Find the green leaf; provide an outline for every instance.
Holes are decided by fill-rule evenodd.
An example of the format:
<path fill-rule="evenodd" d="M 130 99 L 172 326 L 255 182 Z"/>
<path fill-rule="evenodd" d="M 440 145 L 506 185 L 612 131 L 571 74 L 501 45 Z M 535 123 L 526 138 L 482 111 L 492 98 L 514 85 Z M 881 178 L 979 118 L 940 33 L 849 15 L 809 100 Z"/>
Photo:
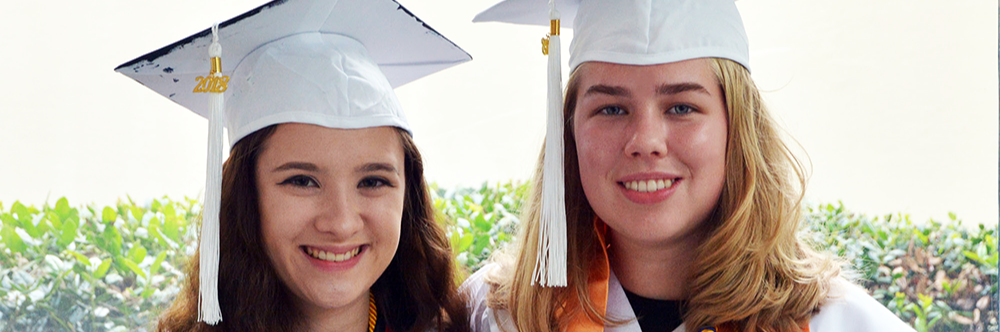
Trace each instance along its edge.
<path fill-rule="evenodd" d="M 77 235 L 78 231 L 78 225 L 71 219 L 67 219 L 62 225 L 60 230 L 59 239 L 57 243 L 60 247 L 64 247 L 68 245 L 73 242 Z"/>
<path fill-rule="evenodd" d="M 162 224 L 159 219 L 158 217 L 153 217 L 149 220 L 148 229 L 150 229 L 151 230 L 162 226 Z"/>
<path fill-rule="evenodd" d="M 37 226 L 33 224 L 32 220 L 24 221 L 22 220 L 21 224 L 21 228 L 25 230 L 32 239 L 41 239 L 47 229 L 44 224 L 40 221 Z"/>
<path fill-rule="evenodd" d="M 60 222 L 61 221 L 68 217 L 70 213 L 70 207 L 66 198 L 62 196 L 57 202 L 54 209 L 57 214 L 60 218 Z"/>
<path fill-rule="evenodd" d="M 62 218 L 58 216 L 58 214 L 54 211 L 50 211 L 45 214 L 45 220 L 49 221 L 52 226 L 53 235 L 54 232 L 59 230 L 62 226 Z"/>
<path fill-rule="evenodd" d="M 458 245 L 460 241 L 460 237 L 459 233 L 457 229 L 451 229 L 451 237 L 450 241 L 452 246 L 452 248 L 456 254 L 462 252 L 458 250 Z"/>
<path fill-rule="evenodd" d="M 111 259 L 106 259 L 102 261 L 102 262 L 98 267 L 94 273 L 94 277 L 100 279 L 98 278 L 103 278 L 107 273 L 111 265 L 112 261 Z"/>
<path fill-rule="evenodd" d="M 983 263 L 982 257 L 981 259 L 980 256 L 975 253 L 971 251 L 966 250 L 962 252 L 966 257 L 977 262 Z"/>
<path fill-rule="evenodd" d="M 7 226 L 16 227 L 18 223 L 11 214 L 4 213 L 6 214 L 0 214 L 0 220 L 2 220 L 3 224 L 3 225 Z"/>
<path fill-rule="evenodd" d="M 167 219 L 176 218 L 176 213 L 173 204 L 167 204 L 163 206 L 163 213 L 166 217 Z"/>
<path fill-rule="evenodd" d="M 475 242 L 472 249 L 472 253 L 477 256 L 482 254 L 483 251 L 489 243 L 489 236 L 483 236 L 483 237 L 478 240 L 480 241 L 475 241 Z"/>
<path fill-rule="evenodd" d="M 931 305 L 933 301 L 933 297 L 926 295 L 922 294 L 918 294 L 918 298 L 920 302 L 920 306 L 926 311 Z"/>
<path fill-rule="evenodd" d="M 144 214 L 143 209 L 140 207 L 132 205 L 130 208 L 132 215 L 137 221 L 141 222 Z"/>
<path fill-rule="evenodd" d="M 4 225 L 0 231 L 0 235 L 6 247 L 10 249 L 12 253 L 22 253 L 26 250 L 26 246 L 20 236 L 16 234 L 13 226 Z"/>
<path fill-rule="evenodd" d="M 952 212 L 948 212 L 948 217 L 949 215 L 950 220 L 955 221 L 957 220 L 956 214 Z"/>
<path fill-rule="evenodd" d="M 103 210 L 102 215 L 102 219 L 104 223 L 112 223 L 116 220 L 118 215 L 116 211 L 110 207 L 105 207 Z"/>
<path fill-rule="evenodd" d="M 122 261 L 121 261 L 127 268 L 133 272 L 138 276 L 145 279 L 147 276 L 137 264 L 129 260 L 124 260 Z"/>
<path fill-rule="evenodd" d="M 31 216 L 27 209 L 24 205 L 19 202 L 15 202 L 11 209 L 11 213 L 17 215 L 17 219 L 20 223 L 25 224 L 23 223 L 31 224 Z"/>
<path fill-rule="evenodd" d="M 149 232 L 153 235 L 153 236 L 160 244 L 161 245 L 170 247 L 170 244 L 167 240 L 162 234 L 159 230 L 159 228 L 150 228 Z"/>
<path fill-rule="evenodd" d="M 68 250 L 66 251 L 69 253 L 75 258 L 82 264 L 87 267 L 91 266 L 91 264 L 87 258 L 87 257 L 81 254 L 74 251 Z"/>
<path fill-rule="evenodd" d="M 152 278 L 152 276 L 156 275 L 167 255 L 167 251 L 163 251 L 158 255 L 156 259 L 150 267 L 150 278 Z"/>
<path fill-rule="evenodd" d="M 148 299 L 155 291 L 157 289 L 152 286 L 147 286 L 147 288 L 141 293 L 141 297 L 145 299 Z"/>
<path fill-rule="evenodd" d="M 925 245 L 929 243 L 929 239 L 928 236 L 918 230 L 914 230 L 914 235 L 916 235 L 921 242 Z"/>
<path fill-rule="evenodd" d="M 113 257 L 120 256 L 122 249 L 122 238 L 116 228 L 109 225 L 105 229 L 101 236 L 102 239 L 105 244 L 104 249 L 108 251 Z"/>
<path fill-rule="evenodd" d="M 139 242 L 134 242 L 133 245 L 128 254 L 128 258 L 133 262 L 137 264 L 141 263 L 144 259 L 146 257 L 147 251 Z"/>
<path fill-rule="evenodd" d="M 492 226 L 492 223 L 485 219 L 482 213 L 479 213 L 473 221 L 474 223 L 474 228 L 478 231 L 485 233 L 489 232 Z"/>
<path fill-rule="evenodd" d="M 470 234 L 466 234 L 460 238 L 457 248 L 458 248 L 458 252 L 466 252 L 472 244 L 474 239 L 473 234 L 469 233 Z"/>
<path fill-rule="evenodd" d="M 163 226 L 162 233 L 175 242 L 181 242 L 179 238 L 179 226 L 176 220 L 176 216 L 167 215 Z"/>

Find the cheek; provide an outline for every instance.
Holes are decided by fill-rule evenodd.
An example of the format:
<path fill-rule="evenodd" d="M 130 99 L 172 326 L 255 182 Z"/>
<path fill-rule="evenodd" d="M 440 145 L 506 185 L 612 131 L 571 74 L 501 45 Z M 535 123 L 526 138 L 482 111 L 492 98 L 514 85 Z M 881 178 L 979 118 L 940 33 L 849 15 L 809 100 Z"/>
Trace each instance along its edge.
<path fill-rule="evenodd" d="M 401 229 L 401 223 L 404 201 L 404 197 L 402 193 L 400 193 L 380 198 L 372 202 L 372 205 L 364 210 L 372 212 L 369 224 L 372 232 L 378 237 L 378 242 L 379 246 L 387 250 L 395 251 L 398 245 Z"/>
<path fill-rule="evenodd" d="M 671 140 L 676 143 L 672 146 L 674 152 L 683 159 L 692 169 L 696 180 L 701 179 L 705 184 L 705 189 L 715 192 L 720 191 L 724 182 L 727 144 L 727 126 L 724 118 L 722 119 L 714 119 L 702 125 L 689 128 L 677 132 Z"/>
<path fill-rule="evenodd" d="M 615 159 L 618 155 L 620 150 L 616 144 L 616 136 L 622 135 L 612 135 L 610 130 L 605 130 L 584 124 L 575 128 L 575 138 L 576 142 L 578 163 L 580 170 L 581 181 L 586 188 L 596 184 L 602 182 L 607 174 L 612 170 Z"/>
<path fill-rule="evenodd" d="M 302 214 L 309 210 L 309 206 L 303 206 L 302 202 L 290 199 L 286 196 L 272 190 L 263 189 L 259 189 L 260 196 L 259 200 L 261 236 L 266 247 L 268 255 L 275 254 L 280 247 L 279 244 L 289 242 L 304 227 L 306 220 Z"/>

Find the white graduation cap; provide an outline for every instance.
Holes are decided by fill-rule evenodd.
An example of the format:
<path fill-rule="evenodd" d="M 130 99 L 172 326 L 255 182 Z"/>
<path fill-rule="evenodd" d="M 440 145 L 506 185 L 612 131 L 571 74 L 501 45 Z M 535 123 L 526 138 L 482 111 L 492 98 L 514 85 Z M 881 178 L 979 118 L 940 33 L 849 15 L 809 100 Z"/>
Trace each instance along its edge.
<path fill-rule="evenodd" d="M 116 70 L 185 107 L 209 119 L 209 151 L 200 250 L 200 279 L 199 320 L 215 325 L 221 318 L 217 290 L 219 242 L 218 226 L 221 184 L 223 123 L 228 129 L 230 145 L 259 129 L 275 124 L 295 122 L 347 129 L 390 126 L 411 130 L 392 89 L 427 75 L 470 60 L 471 56 L 393 0 L 277 0 L 121 65 Z"/>
<path fill-rule="evenodd" d="M 548 109 L 543 176 L 538 255 L 532 281 L 543 286 L 566 286 L 566 226 L 563 163 L 563 147 L 562 90 L 558 31 L 561 21 L 574 28 L 574 36 L 570 46 L 569 69 L 574 70 L 583 62 L 593 61 L 632 65 L 649 65 L 675 62 L 697 58 L 714 57 L 733 60 L 749 70 L 749 48 L 741 17 L 733 0 L 504 0 L 476 16 L 474 22 L 499 22 L 550 26 L 550 35 L 543 43 L 548 56 Z"/>

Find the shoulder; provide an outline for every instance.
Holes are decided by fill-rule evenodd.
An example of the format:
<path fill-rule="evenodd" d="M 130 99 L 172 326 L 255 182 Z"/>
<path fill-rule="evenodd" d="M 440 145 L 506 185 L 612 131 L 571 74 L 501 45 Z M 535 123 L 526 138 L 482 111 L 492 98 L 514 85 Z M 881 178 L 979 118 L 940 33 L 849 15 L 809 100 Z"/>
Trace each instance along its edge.
<path fill-rule="evenodd" d="M 818 313 L 811 318 L 810 323 L 810 332 L 847 331 L 863 332 L 870 331 L 874 332 L 901 331 L 913 331 L 913 329 L 868 294 L 866 290 L 841 278 L 834 278 L 830 283 L 830 292 L 826 301 L 821 307 Z"/>
<path fill-rule="evenodd" d="M 469 304 L 480 303 L 485 304 L 491 287 L 486 280 L 487 273 L 498 266 L 495 264 L 489 264 L 481 268 L 466 279 L 459 288 L 459 292 L 468 297 Z"/>
<path fill-rule="evenodd" d="M 489 306 L 489 298 L 492 286 L 486 279 L 489 274 L 495 269 L 499 268 L 499 264 L 491 263 L 481 268 L 464 281 L 458 291 L 468 299 L 467 306 L 470 316 L 470 322 L 472 331 L 477 332 L 500 332 L 498 320 L 507 323 L 502 331 L 511 332 L 517 332 L 511 324 L 510 315 L 506 310 L 495 310 Z"/>

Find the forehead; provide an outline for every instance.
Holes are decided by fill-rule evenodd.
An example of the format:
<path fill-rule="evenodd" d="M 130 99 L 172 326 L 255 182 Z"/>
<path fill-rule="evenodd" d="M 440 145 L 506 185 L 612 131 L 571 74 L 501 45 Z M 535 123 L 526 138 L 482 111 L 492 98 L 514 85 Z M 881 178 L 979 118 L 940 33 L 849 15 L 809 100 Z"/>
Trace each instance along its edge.
<path fill-rule="evenodd" d="M 602 62 L 586 62 L 577 67 L 581 88 L 585 89 L 590 86 L 600 84 L 621 86 L 626 87 L 633 86 L 637 87 L 644 86 L 655 87 L 664 84 L 687 83 L 698 83 L 711 91 L 711 87 L 718 86 L 718 79 L 710 67 L 708 59 L 700 58 L 676 62 L 652 65 L 630 65 Z"/>
<path fill-rule="evenodd" d="M 258 162 L 261 166 L 281 163 L 293 160 L 322 164 L 332 167 L 342 166 L 349 167 L 359 164 L 374 162 L 389 163 L 401 165 L 403 158 L 402 146 L 397 129 L 388 126 L 357 129 L 338 129 L 309 124 L 295 123 L 280 124 L 268 140 Z"/>

